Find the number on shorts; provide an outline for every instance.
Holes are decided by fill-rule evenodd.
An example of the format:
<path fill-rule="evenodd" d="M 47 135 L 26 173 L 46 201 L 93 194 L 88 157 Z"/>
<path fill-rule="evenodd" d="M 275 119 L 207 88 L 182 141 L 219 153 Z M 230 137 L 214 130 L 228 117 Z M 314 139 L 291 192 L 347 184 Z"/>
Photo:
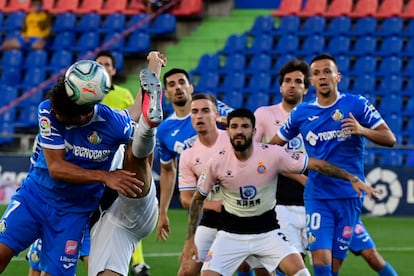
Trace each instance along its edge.
<path fill-rule="evenodd" d="M 306 214 L 306 222 L 308 229 L 315 230 L 320 228 L 321 219 L 321 215 L 318 213 L 313 213 L 311 214 Z"/>
<path fill-rule="evenodd" d="M 3 218 L 7 218 L 13 210 L 14 211 L 21 203 L 19 201 L 13 200 L 10 204 L 8 208 L 4 214 Z"/>

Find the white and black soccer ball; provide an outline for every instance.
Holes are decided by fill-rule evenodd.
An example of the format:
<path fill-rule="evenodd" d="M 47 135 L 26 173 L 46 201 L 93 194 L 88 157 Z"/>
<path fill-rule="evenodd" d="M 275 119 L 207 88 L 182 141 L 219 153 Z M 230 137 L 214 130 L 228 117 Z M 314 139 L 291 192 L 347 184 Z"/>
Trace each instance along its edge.
<path fill-rule="evenodd" d="M 79 105 L 92 105 L 100 102 L 110 90 L 111 85 L 109 76 L 105 68 L 97 62 L 90 60 L 82 60 L 75 63 L 69 67 L 65 74 L 65 86 L 66 92 L 70 99 Z"/>

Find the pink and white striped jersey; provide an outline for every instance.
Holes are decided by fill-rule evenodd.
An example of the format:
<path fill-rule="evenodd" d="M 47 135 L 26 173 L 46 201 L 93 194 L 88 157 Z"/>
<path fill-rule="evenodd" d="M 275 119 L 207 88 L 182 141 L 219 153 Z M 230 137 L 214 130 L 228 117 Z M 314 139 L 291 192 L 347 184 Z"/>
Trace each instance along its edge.
<path fill-rule="evenodd" d="M 217 182 L 220 186 L 220 192 L 225 210 L 230 213 L 240 217 L 250 217 L 260 215 L 267 211 L 271 210 L 275 207 L 276 201 L 275 197 L 278 177 L 278 173 L 303 173 L 307 166 L 308 162 L 308 155 L 298 152 L 291 152 L 277 145 L 270 145 L 253 142 L 253 152 L 249 159 L 245 161 L 240 161 L 236 156 L 233 149 L 228 149 L 215 154 L 215 156 L 209 160 L 208 164 L 198 181 L 198 189 L 201 194 L 207 196 L 210 191 Z"/>

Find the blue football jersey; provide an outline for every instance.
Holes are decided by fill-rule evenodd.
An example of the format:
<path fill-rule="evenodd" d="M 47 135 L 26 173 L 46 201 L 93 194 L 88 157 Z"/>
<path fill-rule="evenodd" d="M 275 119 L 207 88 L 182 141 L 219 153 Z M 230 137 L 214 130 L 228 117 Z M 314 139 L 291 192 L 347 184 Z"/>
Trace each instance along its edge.
<path fill-rule="evenodd" d="M 365 137 L 357 135 L 351 135 L 344 133 L 341 129 L 341 120 L 348 117 L 350 112 L 362 126 L 369 128 L 375 128 L 383 122 L 382 117 L 373 105 L 369 103 L 367 99 L 359 95 L 347 94 L 339 94 L 338 99 L 330 106 L 319 106 L 316 100 L 310 102 L 306 102 L 299 105 L 291 111 L 290 116 L 286 123 L 279 129 L 278 134 L 283 140 L 287 141 L 301 134 L 303 137 L 307 154 L 311 157 L 317 158 L 325 160 L 342 168 L 364 180 L 364 161 Z M 309 175 L 304 194 L 304 198 L 329 199 L 354 198 L 358 196 L 348 181 L 330 177 L 315 171 L 310 170 Z"/>
<path fill-rule="evenodd" d="M 87 184 L 74 184 L 54 179 L 50 177 L 45 158 L 42 148 L 53 149 L 64 149 L 66 153 L 65 160 L 86 169 L 109 171 L 113 157 L 120 144 L 128 143 L 133 134 L 135 122 L 129 116 L 127 112 L 117 112 L 104 105 L 99 104 L 95 105 L 94 115 L 90 122 L 81 126 L 66 126 L 58 122 L 55 117 L 51 115 L 51 105 L 49 99 L 42 102 L 39 106 L 38 114 L 39 118 L 39 132 L 34 152 L 31 158 L 32 163 L 27 179 L 24 180 L 23 185 L 30 185 L 30 189 L 42 196 L 53 206 L 58 208 L 83 211 L 88 210 L 94 210 L 103 191 L 103 183 Z"/>

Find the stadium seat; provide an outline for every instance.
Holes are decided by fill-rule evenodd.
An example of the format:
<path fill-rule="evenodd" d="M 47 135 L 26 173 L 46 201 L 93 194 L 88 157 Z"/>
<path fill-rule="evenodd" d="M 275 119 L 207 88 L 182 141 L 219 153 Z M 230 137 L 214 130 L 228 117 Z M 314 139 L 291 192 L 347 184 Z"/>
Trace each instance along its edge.
<path fill-rule="evenodd" d="M 406 5 L 404 10 L 403 8 L 403 12 L 398 16 L 405 19 L 410 19 L 414 18 L 414 0 L 409 0 L 409 1 Z"/>
<path fill-rule="evenodd" d="M 414 107 L 414 97 L 409 97 L 406 104 L 405 108 L 404 108 L 402 113 L 405 117 L 406 116 L 410 117 L 410 120 L 414 118 L 414 111 L 413 113 Z"/>
<path fill-rule="evenodd" d="M 149 28 L 150 24 L 150 16 L 147 14 L 141 13 L 143 14 L 136 14 L 131 16 L 127 22 L 126 28 L 128 29 L 132 29 L 130 30 L 133 31 L 147 32 Z"/>
<path fill-rule="evenodd" d="M 31 5 L 31 0 L 24 0 L 26 1 L 18 0 L 9 0 L 6 6 L 2 8 L 2 12 L 8 13 L 17 12 L 26 12 L 30 11 Z"/>
<path fill-rule="evenodd" d="M 109 33 L 117 32 L 121 32 L 125 30 L 126 22 L 126 15 L 121 13 L 114 13 L 106 16 L 103 20 L 101 28 L 99 30 L 100 32 Z"/>
<path fill-rule="evenodd" d="M 375 53 L 376 49 L 376 38 L 375 38 L 371 36 L 363 36 L 358 38 L 350 51 L 351 54 L 355 56 L 362 56 L 371 55 Z"/>
<path fill-rule="evenodd" d="M 326 48 L 326 51 L 334 56 L 339 55 L 343 55 L 348 53 L 350 49 L 351 45 L 351 40 L 349 36 L 341 35 L 337 36 L 335 36 L 328 40 L 328 44 Z"/>
<path fill-rule="evenodd" d="M 381 59 L 378 68 L 375 72 L 377 76 L 384 76 L 396 74 L 400 74 L 402 72 L 403 60 L 398 56 L 388 56 Z M 411 71 L 412 75 L 413 71 Z"/>
<path fill-rule="evenodd" d="M 356 76 L 356 77 L 350 88 L 350 92 L 354 94 L 362 94 L 360 95 L 372 94 L 375 92 L 376 84 L 376 79 L 373 75 L 365 74 L 360 74 Z"/>
<path fill-rule="evenodd" d="M 252 75 L 252 76 L 249 80 L 246 86 L 243 90 L 248 93 L 252 93 L 261 92 L 266 93 L 269 91 L 271 84 L 271 75 L 267 73 L 262 72 L 258 72 L 258 73 Z"/>
<path fill-rule="evenodd" d="M 8 0 L 0 0 L 0 13 L 4 13 L 3 12 L 7 5 Z"/>
<path fill-rule="evenodd" d="M 348 75 L 348 74 L 350 70 L 351 61 L 349 56 L 345 54 L 343 55 L 339 55 L 335 58 L 337 62 L 338 68 L 339 71 L 344 75 Z"/>
<path fill-rule="evenodd" d="M 72 49 L 73 49 L 78 52 L 83 52 L 91 50 L 94 50 L 100 46 L 101 42 L 99 33 L 91 31 L 90 32 L 86 32 L 81 34 L 78 40 Z"/>
<path fill-rule="evenodd" d="M 0 122 L 0 144 L 3 145 L 11 144 L 14 142 L 14 138 L 15 132 L 13 123 L 4 122 Z"/>
<path fill-rule="evenodd" d="M 350 17 L 342 16 L 338 16 L 340 17 L 331 18 L 330 23 L 326 29 L 325 34 L 325 35 L 330 36 L 347 35 L 350 33 L 352 26 L 352 20 Z"/>
<path fill-rule="evenodd" d="M 299 17 L 295 15 L 289 15 L 281 18 L 278 27 L 274 29 L 273 34 L 278 35 L 283 35 L 290 34 L 298 32 L 300 27 L 301 23 L 300 17 Z"/>
<path fill-rule="evenodd" d="M 49 12 L 54 14 L 63 13 L 67 12 L 76 13 L 80 3 L 80 0 L 56 0 L 55 5 L 48 8 L 48 10 Z"/>
<path fill-rule="evenodd" d="M 299 34 L 306 35 L 308 35 L 323 34 L 325 30 L 326 24 L 326 20 L 324 17 L 320 16 L 311 16 L 307 18 L 306 18 L 302 26 L 299 31 Z"/>
<path fill-rule="evenodd" d="M 51 50 L 57 51 L 58 50 L 64 50 L 62 49 L 70 50 L 72 49 L 76 42 L 76 37 L 75 33 L 70 31 L 65 31 L 67 32 L 61 32 L 56 35 L 53 39 L 50 46 Z"/>
<path fill-rule="evenodd" d="M 226 91 L 223 96 L 222 99 L 222 101 L 233 108 L 239 108 L 243 107 L 244 98 L 244 94 L 238 91 Z"/>
<path fill-rule="evenodd" d="M 382 166 L 402 166 L 403 164 L 403 157 L 400 150 L 384 149 L 379 148 L 377 149 L 376 150 L 378 155 L 380 155 L 379 164 L 377 165 Z"/>
<path fill-rule="evenodd" d="M 376 91 L 376 95 L 382 96 L 386 96 L 391 94 L 395 94 L 400 96 L 402 93 L 403 84 L 403 80 L 401 76 L 397 74 L 393 75 L 387 75 L 381 79 L 380 83 Z"/>
<path fill-rule="evenodd" d="M 67 50 L 56 50 L 58 51 L 54 51 L 50 59 L 50 61 L 47 67 L 47 69 L 52 73 L 50 74 L 55 74 L 65 68 L 69 67 L 72 63 L 74 59 L 73 54 L 71 51 Z"/>
<path fill-rule="evenodd" d="M 387 37 L 383 40 L 382 41 L 378 48 L 375 52 L 375 55 L 385 57 L 393 55 L 400 55 L 402 50 L 403 50 L 403 39 L 399 36 L 390 36 L 392 37 Z"/>
<path fill-rule="evenodd" d="M 222 85 L 218 88 L 222 91 L 231 91 L 235 90 L 239 91 L 243 89 L 245 85 L 245 74 L 241 72 L 233 72 L 235 73 L 230 73 L 226 75 L 225 76 Z"/>
<path fill-rule="evenodd" d="M 382 37 L 399 35 L 403 32 L 404 26 L 404 20 L 400 18 L 396 17 L 393 17 L 389 18 L 383 19 L 381 24 L 376 33 L 377 36 L 382 36 Z"/>
<path fill-rule="evenodd" d="M 255 93 L 250 95 L 247 100 L 246 103 L 246 108 L 247 108 L 254 112 L 258 107 L 265 106 L 270 104 L 270 97 L 268 93 L 264 93 L 260 92 L 259 93 Z"/>
<path fill-rule="evenodd" d="M 220 79 L 219 74 L 213 71 L 214 72 L 203 72 L 201 73 L 197 83 L 195 86 L 195 91 L 198 92 L 204 92 L 214 90 L 219 86 L 219 81 Z"/>
<path fill-rule="evenodd" d="M 400 112 L 392 114 L 390 114 L 386 115 L 388 116 L 383 116 L 384 119 L 387 124 L 393 132 L 399 134 L 402 130 L 403 123 L 403 119 L 401 115 L 400 117 Z"/>
<path fill-rule="evenodd" d="M 3 67 L 1 71 L 0 82 L 2 84 L 8 85 L 15 86 L 19 84 L 21 79 L 21 68 L 13 67 L 9 66 L 7 67 Z"/>
<path fill-rule="evenodd" d="M 125 37 L 123 36 L 119 33 L 110 33 L 106 34 L 103 40 L 103 45 L 101 45 L 101 47 L 113 51 L 122 51 L 123 47 L 124 49 L 125 41 Z"/>
<path fill-rule="evenodd" d="M 96 13 L 100 13 L 104 4 L 104 0 L 94 0 L 92 1 L 81 1 L 79 6 L 76 12 L 78 14 Z"/>
<path fill-rule="evenodd" d="M 348 92 L 349 90 L 350 82 L 350 78 L 346 75 L 341 75 L 341 78 L 339 83 L 338 84 L 338 90 L 341 92 Z"/>
<path fill-rule="evenodd" d="M 280 3 L 279 8 L 276 10 L 272 11 L 272 15 L 274 16 L 281 17 L 291 15 L 298 15 L 298 14 L 302 9 L 302 0 L 281 0 Z"/>
<path fill-rule="evenodd" d="M 99 29 L 101 25 L 101 15 L 97 13 L 88 13 L 81 16 L 80 16 L 79 20 L 75 28 L 75 31 L 79 33 L 87 32 L 91 31 L 95 31 Z"/>
<path fill-rule="evenodd" d="M 349 17 L 358 18 L 370 16 L 375 16 L 377 12 L 378 6 L 378 0 L 358 0 L 355 4 L 354 8 Z"/>
<path fill-rule="evenodd" d="M 382 18 L 397 17 L 402 13 L 404 5 L 404 0 L 382 0 L 381 4 L 379 5 L 378 10 L 375 15 L 376 18 Z"/>
<path fill-rule="evenodd" d="M 126 9 L 128 4 L 128 0 L 106 0 L 103 5 L 101 9 L 99 11 L 100 14 L 107 15 L 113 13 L 124 13 Z M 130 1 L 133 2 L 139 2 L 137 1 Z"/>
<path fill-rule="evenodd" d="M 15 121 L 14 122 L 14 126 L 20 128 L 27 128 L 36 127 L 38 124 L 38 111 L 37 104 L 33 104 L 35 105 L 30 105 L 24 106 L 20 108 L 20 111 Z"/>
<path fill-rule="evenodd" d="M 345 16 L 347 17 L 351 14 L 353 6 L 353 0 L 333 0 L 329 6 L 324 14 L 325 17 L 331 17 L 333 18 L 341 16 Z"/>
<path fill-rule="evenodd" d="M 414 37 L 414 20 L 407 20 L 407 23 L 405 27 L 400 35 L 401 35 L 408 39 Z"/>
<path fill-rule="evenodd" d="M 290 54 L 286 54 L 284 55 L 277 55 L 277 59 L 274 65 L 271 70 L 272 73 L 278 74 L 282 66 L 289 61 L 295 58 L 296 57 Z M 277 84 L 276 91 L 279 91 L 279 84 Z"/>
<path fill-rule="evenodd" d="M 412 78 L 408 78 L 407 82 L 403 87 L 402 91 L 402 95 L 410 97 L 414 97 L 414 78 L 410 77 Z"/>
<path fill-rule="evenodd" d="M 15 12 L 8 14 L 8 15 L 4 21 L 2 27 L 1 25 L 1 30 L 5 31 L 7 34 L 7 32 L 18 31 L 20 32 L 22 26 L 26 15 L 24 12 Z"/>
<path fill-rule="evenodd" d="M 297 53 L 301 55 L 313 56 L 320 53 L 322 49 L 325 49 L 325 40 L 324 36 L 320 35 L 310 35 L 312 36 L 307 36 L 303 42 L 302 45 Z"/>
<path fill-rule="evenodd" d="M 366 17 L 362 18 L 356 19 L 356 22 L 350 32 L 351 35 L 356 36 L 362 36 L 373 35 L 376 33 L 377 29 L 377 19 L 376 19 L 372 17 Z"/>
<path fill-rule="evenodd" d="M 250 60 L 246 68 L 245 67 L 245 72 L 247 73 L 264 72 L 268 73 L 271 68 L 272 64 L 272 59 L 271 55 L 261 53 L 263 54 L 258 54 L 253 56 Z"/>
<path fill-rule="evenodd" d="M 380 112 L 383 116 L 386 116 L 391 115 L 395 113 L 400 113 L 403 109 L 403 100 L 401 96 L 400 95 L 392 94 L 386 94 L 382 99 L 378 108 Z"/>
<path fill-rule="evenodd" d="M 296 54 L 296 51 L 299 47 L 299 40 L 298 36 L 294 35 L 285 35 L 281 37 L 280 37 L 278 41 L 277 41 L 273 51 L 271 52 L 277 55 L 292 54 Z"/>
<path fill-rule="evenodd" d="M 57 14 L 52 26 L 52 32 L 57 33 L 65 31 L 73 31 L 76 27 L 77 21 L 77 17 L 75 13 L 72 13 L 69 12 L 65 13 Z"/>
<path fill-rule="evenodd" d="M 117 71 L 117 72 L 121 72 L 124 68 L 124 54 L 120 51 L 112 51 L 112 55 L 113 55 L 116 61 L 116 63 L 115 67 Z"/>
<path fill-rule="evenodd" d="M 227 39 L 225 45 L 222 50 L 219 51 L 219 53 L 225 55 L 229 55 L 233 53 L 243 53 L 246 51 L 247 47 L 247 36 L 244 34 L 231 34 Z"/>
<path fill-rule="evenodd" d="M 23 62 L 23 66 L 26 70 L 27 69 L 34 67 L 40 67 L 42 68 L 47 66 L 48 59 L 48 55 L 47 51 L 43 50 L 33 50 L 28 53 Z"/>
<path fill-rule="evenodd" d="M 18 97 L 18 91 L 15 86 L 6 85 L 1 83 L 0 86 L 0 90 L 2 94 L 2 95 L 0 98 L 0 107 L 4 106 L 4 105 L 8 104 L 14 100 Z M 0 121 L 1 119 L 2 115 L 1 117 L 0 115 Z"/>
<path fill-rule="evenodd" d="M 127 1 L 127 5 L 125 9 L 122 13 L 126 15 L 130 16 L 147 12 L 147 8 L 145 4 L 141 1 Z"/>
<path fill-rule="evenodd" d="M 327 10 L 328 2 L 327 0 L 307 0 L 304 7 L 298 14 L 301 17 L 320 16 L 323 16 Z"/>
<path fill-rule="evenodd" d="M 414 50 L 413 52 L 414 46 L 414 37 L 412 37 L 408 39 L 408 40 L 405 44 L 401 53 L 399 53 L 403 56 L 410 58 L 414 58 Z"/>
<path fill-rule="evenodd" d="M 402 73 L 403 76 L 408 77 L 412 77 L 414 70 L 414 58 L 410 58 L 404 65 L 404 66 L 401 73 Z"/>
<path fill-rule="evenodd" d="M 50 11 L 54 8 L 55 4 L 55 0 L 43 0 L 42 2 L 42 6 L 43 10 L 47 11 L 48 12 L 52 12 Z"/>
<path fill-rule="evenodd" d="M 225 58 L 224 65 L 219 68 L 219 72 L 223 74 L 231 74 L 235 72 L 239 72 L 244 71 L 246 64 L 246 59 L 245 55 L 238 53 L 234 53 L 236 54 L 229 55 Z"/>
<path fill-rule="evenodd" d="M 22 51 L 17 49 L 13 49 L 13 50 L 4 51 L 0 63 L 2 68 L 5 69 L 6 67 L 10 67 L 21 68 L 23 64 L 24 56 Z"/>
<path fill-rule="evenodd" d="M 377 66 L 376 62 L 376 58 L 372 56 L 360 56 L 362 57 L 357 58 L 354 64 L 351 69 L 351 73 L 356 76 L 364 74 L 374 74 L 376 70 Z"/>
<path fill-rule="evenodd" d="M 21 83 L 20 82 L 19 86 L 23 91 L 25 91 L 29 90 L 46 80 L 46 72 L 45 68 L 44 68 L 32 67 L 34 68 L 30 68 L 25 71 L 24 76 Z M 37 104 L 41 101 L 34 103 Z"/>
<path fill-rule="evenodd" d="M 220 58 L 218 54 L 203 54 L 199 59 L 197 67 L 191 71 L 195 74 L 202 74 L 206 72 L 217 72 L 220 66 Z"/>
<path fill-rule="evenodd" d="M 257 17 L 256 18 L 251 29 L 246 33 L 250 35 L 254 35 L 263 34 L 261 33 L 269 34 L 273 32 L 275 23 L 274 18 L 273 16 L 269 15 L 261 15 Z"/>
<path fill-rule="evenodd" d="M 255 55 L 263 53 L 271 54 L 270 53 L 273 49 L 273 36 L 269 34 L 265 34 L 263 33 L 255 36 L 254 35 L 253 41 L 251 46 L 245 50 L 245 54 L 250 55 Z"/>
<path fill-rule="evenodd" d="M 144 32 L 134 32 L 128 36 L 125 46 L 122 50 L 126 53 L 145 53 L 149 51 L 151 43 L 151 38 L 149 34 Z"/>
<path fill-rule="evenodd" d="M 174 34 L 176 31 L 176 26 L 177 24 L 175 15 L 170 14 L 166 13 L 168 14 L 162 14 L 158 15 L 155 19 L 150 25 L 148 30 L 150 34 L 155 35 L 161 35 Z"/>

